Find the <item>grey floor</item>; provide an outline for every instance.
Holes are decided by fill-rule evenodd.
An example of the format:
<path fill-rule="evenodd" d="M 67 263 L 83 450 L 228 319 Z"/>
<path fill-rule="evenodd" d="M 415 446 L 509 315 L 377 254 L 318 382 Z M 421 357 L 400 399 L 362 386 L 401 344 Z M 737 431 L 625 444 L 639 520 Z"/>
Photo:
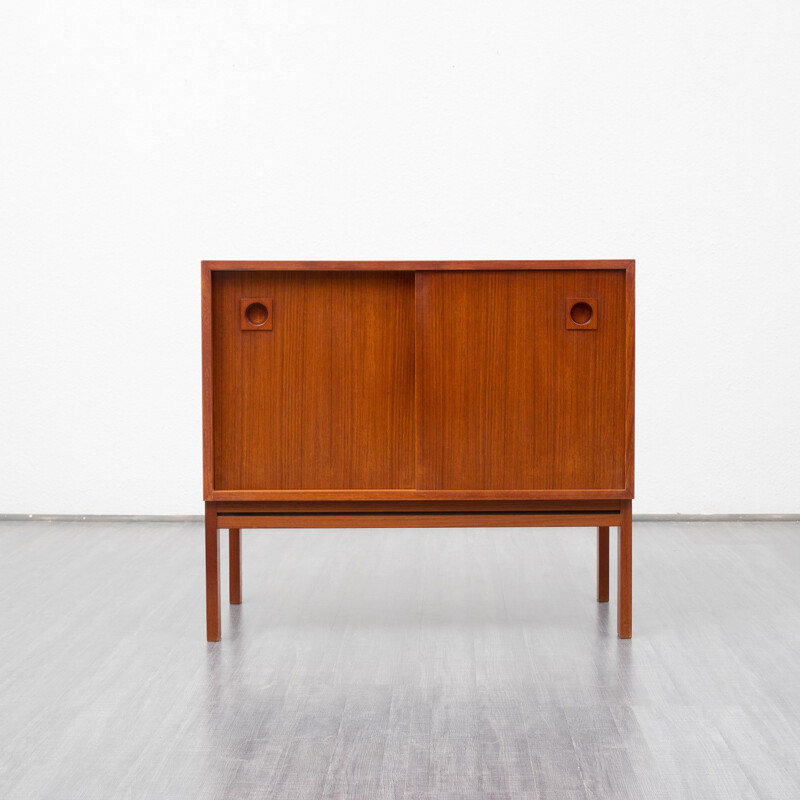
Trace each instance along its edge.
<path fill-rule="evenodd" d="M 614 603 L 599 606 L 594 599 L 595 539 L 591 529 L 244 531 L 244 606 L 223 606 L 223 640 L 205 643 L 202 532 L 198 524 L 10 522 L 0 524 L 0 797 L 5 798 L 540 798 L 665 798 L 800 798 L 800 523 L 636 523 L 634 530 L 634 640 L 616 640 Z"/>

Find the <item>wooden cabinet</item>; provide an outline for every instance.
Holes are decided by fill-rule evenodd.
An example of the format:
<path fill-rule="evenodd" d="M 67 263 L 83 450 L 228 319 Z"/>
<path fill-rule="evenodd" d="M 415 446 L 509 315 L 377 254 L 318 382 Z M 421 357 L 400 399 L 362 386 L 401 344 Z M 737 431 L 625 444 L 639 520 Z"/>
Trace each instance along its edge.
<path fill-rule="evenodd" d="M 598 527 L 598 601 L 608 600 L 608 528 L 619 527 L 618 633 L 623 639 L 631 636 L 631 510 L 633 470 L 634 261 L 363 262 L 214 262 L 203 262 L 203 417 L 208 639 L 220 639 L 218 529 L 229 528 L 231 602 L 241 602 L 241 529 L 258 527 L 561 526 Z"/>

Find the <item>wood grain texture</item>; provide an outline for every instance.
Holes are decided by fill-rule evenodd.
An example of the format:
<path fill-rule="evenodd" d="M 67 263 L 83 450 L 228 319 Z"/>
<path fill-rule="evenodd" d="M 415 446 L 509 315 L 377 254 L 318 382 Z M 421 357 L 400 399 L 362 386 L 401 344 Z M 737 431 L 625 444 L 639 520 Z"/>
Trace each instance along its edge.
<path fill-rule="evenodd" d="M 480 271 L 476 272 L 417 272 L 416 345 L 417 488 L 424 489 L 537 489 L 532 404 L 534 400 L 533 345 L 534 282 L 537 273 L 517 271 L 508 273 Z"/>
<path fill-rule="evenodd" d="M 213 274 L 214 400 L 214 485 L 216 490 L 326 489 L 414 487 L 413 430 L 413 275 L 387 274 L 244 272 Z M 240 330 L 239 317 L 241 297 L 270 297 L 273 301 L 273 330 L 267 333 Z"/>
<path fill-rule="evenodd" d="M 625 490 L 626 376 L 625 338 L 626 304 L 624 271 L 563 271 L 525 272 L 417 273 L 417 486 L 421 489 L 517 489 L 557 491 L 570 490 Z M 566 297 L 597 297 L 597 331 L 567 330 L 564 321 Z"/>
<path fill-rule="evenodd" d="M 627 365 L 625 355 L 626 316 L 625 273 L 614 271 L 583 272 L 537 273 L 537 321 L 535 345 L 533 349 L 536 391 L 533 412 L 539 485 L 543 488 L 630 489 L 625 482 L 625 424 L 630 410 L 626 407 L 625 378 Z M 567 295 L 597 297 L 597 331 L 566 330 L 562 324 L 563 298 Z"/>

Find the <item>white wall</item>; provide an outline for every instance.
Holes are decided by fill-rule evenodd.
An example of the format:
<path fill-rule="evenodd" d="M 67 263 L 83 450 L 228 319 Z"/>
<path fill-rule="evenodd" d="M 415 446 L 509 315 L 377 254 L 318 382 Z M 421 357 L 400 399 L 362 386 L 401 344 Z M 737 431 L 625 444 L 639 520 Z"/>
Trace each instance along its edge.
<path fill-rule="evenodd" d="M 794 0 L 659 2 L 465 2 L 107 2 L 6 3 L 0 15 L 0 159 L 0 348 L 1 358 L 0 512 L 181 514 L 201 512 L 199 261 L 203 258 L 635 258 L 637 262 L 637 513 L 800 512 L 800 312 L 800 5 Z"/>

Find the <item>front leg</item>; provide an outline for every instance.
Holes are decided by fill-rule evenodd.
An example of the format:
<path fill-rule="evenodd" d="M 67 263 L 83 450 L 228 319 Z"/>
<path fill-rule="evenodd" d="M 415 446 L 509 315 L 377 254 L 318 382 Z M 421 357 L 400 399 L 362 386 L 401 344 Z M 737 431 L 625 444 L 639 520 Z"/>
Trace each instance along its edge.
<path fill-rule="evenodd" d="M 219 536 L 216 504 L 208 501 L 205 506 L 205 546 L 207 641 L 220 641 L 220 621 L 221 617 L 220 596 L 219 551 Z"/>
<path fill-rule="evenodd" d="M 632 638 L 632 504 L 630 500 L 623 500 L 621 507 L 621 518 L 619 530 L 618 561 L 618 638 L 628 639 Z"/>

